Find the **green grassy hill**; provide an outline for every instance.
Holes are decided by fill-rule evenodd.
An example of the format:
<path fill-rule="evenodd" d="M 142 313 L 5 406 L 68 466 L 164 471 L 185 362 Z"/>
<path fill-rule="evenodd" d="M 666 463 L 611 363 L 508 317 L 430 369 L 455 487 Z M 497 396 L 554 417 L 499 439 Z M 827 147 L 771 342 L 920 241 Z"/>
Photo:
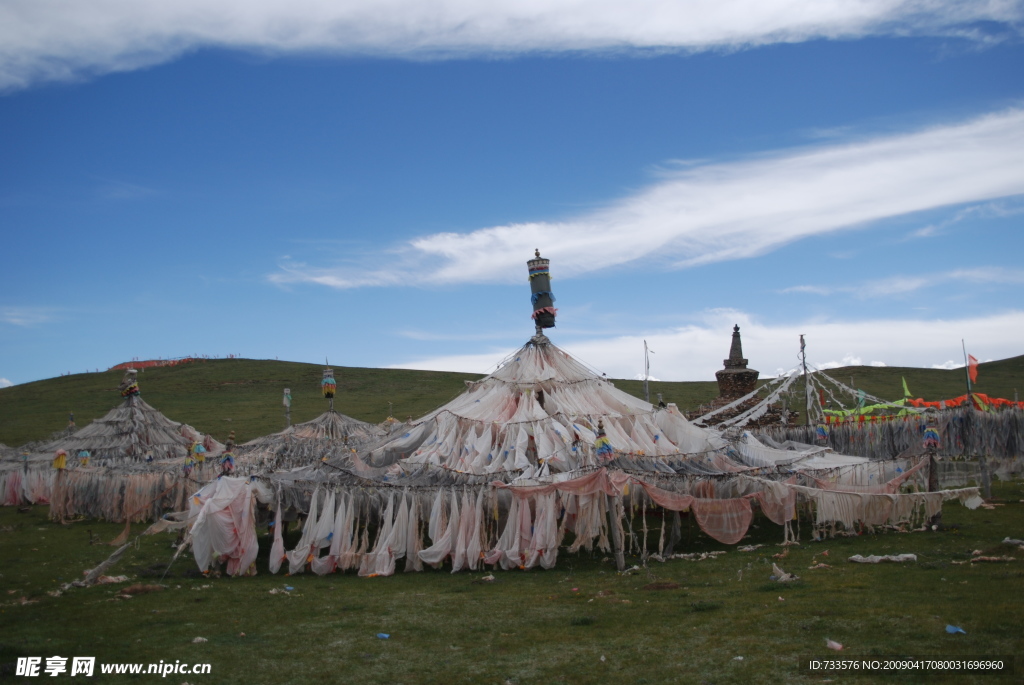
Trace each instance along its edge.
<path fill-rule="evenodd" d="M 285 426 L 281 394 L 284 387 L 292 388 L 292 423 L 310 420 L 328 407 L 319 390 L 322 369 L 320 365 L 270 360 L 224 359 L 199 361 L 178 366 L 146 369 L 138 375 L 143 398 L 170 418 L 190 425 L 223 441 L 233 429 L 239 442 L 280 430 Z M 121 402 L 117 387 L 123 374 L 119 370 L 54 378 L 0 389 L 0 443 L 15 446 L 44 438 L 66 426 L 68 412 L 74 411 L 78 427 L 102 415 Z M 428 371 L 334 367 L 339 386 L 334 408 L 343 413 L 374 424 L 386 418 L 390 401 L 396 418 L 419 417 L 464 391 L 464 380 L 478 380 L 482 375 Z M 827 371 L 834 378 L 854 385 L 882 398 L 897 399 L 902 396 L 901 378 L 905 378 L 914 396 L 936 401 L 965 393 L 964 371 L 890 367 L 846 367 Z M 994 396 L 1013 398 L 1015 388 L 1024 391 L 1024 356 L 982 364 L 975 390 Z M 662 392 L 666 402 L 676 402 L 684 411 L 714 398 L 718 393 L 715 381 L 693 382 L 651 382 L 651 398 Z M 618 388 L 642 397 L 642 382 L 634 380 L 613 380 Z"/>

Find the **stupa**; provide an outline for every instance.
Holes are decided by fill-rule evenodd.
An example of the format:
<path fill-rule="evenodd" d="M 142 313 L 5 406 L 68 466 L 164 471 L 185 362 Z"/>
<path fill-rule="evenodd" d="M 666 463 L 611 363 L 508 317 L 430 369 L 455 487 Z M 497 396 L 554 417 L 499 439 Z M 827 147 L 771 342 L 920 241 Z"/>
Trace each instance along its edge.
<path fill-rule="evenodd" d="M 729 356 L 724 362 L 724 368 L 715 373 L 721 398 L 731 400 L 736 399 L 752 392 L 756 386 L 760 371 L 748 368 L 748 360 L 743 355 L 739 325 L 734 325 Z"/>

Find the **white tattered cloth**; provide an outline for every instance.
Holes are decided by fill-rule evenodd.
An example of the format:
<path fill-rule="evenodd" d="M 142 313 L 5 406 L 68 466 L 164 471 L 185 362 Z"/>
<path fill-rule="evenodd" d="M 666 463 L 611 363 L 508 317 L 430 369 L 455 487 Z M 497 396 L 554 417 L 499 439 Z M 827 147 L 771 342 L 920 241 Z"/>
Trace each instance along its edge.
<path fill-rule="evenodd" d="M 404 433 L 369 451 L 366 459 L 375 466 L 388 466 L 398 462 L 407 471 L 426 464 L 466 473 L 482 475 L 544 467 L 546 473 L 570 472 L 604 463 L 594 450 L 599 417 L 616 454 L 655 457 L 699 454 L 724 449 L 726 443 L 717 432 L 692 426 L 675 408 L 661 409 L 619 390 L 552 344 L 523 346 L 510 361 L 486 378 L 468 384 L 468 391 L 412 424 Z"/>
<path fill-rule="evenodd" d="M 785 482 L 769 481 L 762 478 L 747 476 L 742 477 L 760 485 L 763 489 L 755 494 L 769 518 L 778 523 L 773 514 L 790 510 L 797 494 L 815 503 L 815 521 L 817 525 L 839 523 L 850 529 L 859 523 L 871 526 L 887 524 L 894 525 L 912 521 L 916 514 L 927 520 L 941 511 L 943 502 L 955 499 L 968 508 L 973 510 L 982 504 L 978 487 L 962 488 L 932 492 L 917 492 L 899 493 L 900 487 L 908 480 L 919 473 L 928 462 L 923 458 L 918 464 L 885 483 L 869 485 L 840 484 L 805 474 L 817 487 L 802 486 L 794 483 L 792 478 Z"/>
<path fill-rule="evenodd" d="M 734 446 L 742 462 L 750 466 L 771 468 L 785 466 L 795 469 L 827 469 L 866 464 L 870 461 L 867 458 L 833 453 L 829 448 L 802 444 L 799 449 L 780 449 L 767 445 L 748 432 L 744 432 Z"/>
<path fill-rule="evenodd" d="M 254 516 L 256 500 L 254 489 L 245 478 L 222 477 L 204 487 L 192 497 L 189 512 L 189 519 L 194 519 L 191 531 L 193 552 L 200 570 L 205 572 L 216 562 L 226 562 L 226 571 L 230 576 L 255 573 L 254 564 L 258 550 Z"/>
<path fill-rule="evenodd" d="M 797 495 L 816 503 L 818 524 L 835 521 L 848 526 L 905 521 L 921 510 L 928 517 L 939 511 L 944 500 L 957 499 L 972 509 L 981 503 L 977 487 L 931 493 L 897 493 L 899 486 L 918 472 L 918 466 L 879 486 L 861 486 L 872 491 L 855 492 L 797 485 L 795 476 L 782 482 L 744 475 L 740 478 L 758 490 L 739 497 L 714 499 L 662 489 L 633 474 L 601 468 L 574 478 L 566 474 L 549 478 L 548 482 L 442 487 L 431 495 L 432 503 L 419 495 L 392 488 L 379 512 L 375 535 L 371 545 L 369 520 L 360 520 L 354 492 L 316 489 L 300 540 L 293 550 L 285 552 L 280 530 L 280 503 L 270 558 L 270 571 L 277 572 L 283 559 L 288 558 L 290 573 L 302 573 L 307 565 L 317 574 L 357 569 L 361 576 L 393 575 L 398 560 L 406 558 L 405 571 L 421 570 L 424 563 L 436 568 L 450 560 L 453 572 L 479 569 L 484 564 L 509 568 L 554 567 L 564 535 L 570 531 L 576 536 L 570 550 L 598 548 L 609 551 L 608 502 L 622 496 L 628 486 L 640 487 L 653 504 L 671 511 L 691 511 L 703 532 L 725 544 L 737 544 L 746 534 L 753 517 L 752 500 L 756 500 L 769 520 L 784 526 L 794 517 Z M 221 543 L 204 556 L 197 549 L 197 560 L 204 571 L 215 554 L 240 556 L 242 530 L 254 542 L 254 516 L 250 506 L 248 522 L 235 524 L 238 540 L 224 533 L 241 511 L 242 491 L 231 501 L 233 509 L 224 503 L 218 516 Z M 512 494 L 502 528 L 493 538 L 487 535 L 487 521 L 499 523 L 495 496 L 500 490 Z M 229 492 L 210 497 L 212 511 L 217 502 L 228 502 Z M 431 511 L 421 527 L 421 505 Z M 240 561 L 228 567 L 240 572 L 248 568 Z M 485 498 L 491 497 L 494 512 L 484 509 Z M 211 534 L 199 535 L 199 545 L 207 544 Z M 423 548 L 423 533 L 431 543 Z M 222 478 L 218 483 L 241 480 Z M 496 540 L 488 549 L 488 539 Z"/>
<path fill-rule="evenodd" d="M 57 473 L 52 467 L 52 454 L 45 460 L 37 460 L 26 467 L 22 462 L 11 460 L 0 466 L 0 506 L 17 506 L 23 504 L 50 504 Z"/>

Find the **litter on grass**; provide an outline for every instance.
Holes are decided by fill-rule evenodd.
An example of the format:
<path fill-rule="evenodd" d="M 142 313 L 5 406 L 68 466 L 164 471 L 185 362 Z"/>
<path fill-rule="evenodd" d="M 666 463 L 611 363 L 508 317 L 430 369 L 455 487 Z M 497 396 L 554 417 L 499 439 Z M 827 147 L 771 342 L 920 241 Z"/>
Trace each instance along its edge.
<path fill-rule="evenodd" d="M 848 558 L 848 562 L 861 563 L 867 563 L 876 564 L 882 562 L 894 562 L 917 561 L 916 554 L 909 554 L 889 555 L 872 555 L 865 557 L 861 555 L 854 555 Z"/>
<path fill-rule="evenodd" d="M 96 579 L 95 584 L 101 585 L 104 584 L 113 584 L 126 582 L 130 579 L 125 575 L 112 576 L 102 575 Z"/>
<path fill-rule="evenodd" d="M 957 565 L 972 564 L 976 562 L 1013 562 L 1017 560 L 1013 557 L 1009 556 L 975 556 L 969 560 L 955 561 L 950 562 Z"/>
<path fill-rule="evenodd" d="M 773 568 L 773 572 L 769 579 L 779 582 L 791 582 L 799 579 L 799 576 L 783 571 L 780 567 L 773 563 L 772 568 Z"/>

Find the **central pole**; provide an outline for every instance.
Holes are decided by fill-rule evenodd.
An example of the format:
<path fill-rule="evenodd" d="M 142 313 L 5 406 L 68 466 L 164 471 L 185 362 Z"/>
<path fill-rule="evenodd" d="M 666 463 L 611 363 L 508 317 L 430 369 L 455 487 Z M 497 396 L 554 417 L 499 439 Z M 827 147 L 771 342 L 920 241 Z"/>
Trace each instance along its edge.
<path fill-rule="evenodd" d="M 648 347 L 645 339 L 644 341 L 644 352 L 645 360 L 643 384 L 644 398 L 646 402 L 649 402 L 649 360 Z"/>
<path fill-rule="evenodd" d="M 965 364 L 965 374 L 967 387 L 968 401 L 970 401 L 970 396 L 972 391 L 970 375 L 970 367 L 968 357 L 966 351 L 964 339 L 962 339 L 962 347 L 964 356 Z"/>
<path fill-rule="evenodd" d="M 810 386 L 809 376 L 807 369 L 804 334 L 800 334 L 800 355 L 804 378 L 805 394 L 805 425 L 809 426 L 811 423 L 810 413 L 811 413 Z"/>

